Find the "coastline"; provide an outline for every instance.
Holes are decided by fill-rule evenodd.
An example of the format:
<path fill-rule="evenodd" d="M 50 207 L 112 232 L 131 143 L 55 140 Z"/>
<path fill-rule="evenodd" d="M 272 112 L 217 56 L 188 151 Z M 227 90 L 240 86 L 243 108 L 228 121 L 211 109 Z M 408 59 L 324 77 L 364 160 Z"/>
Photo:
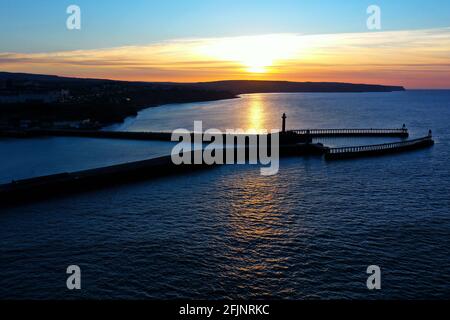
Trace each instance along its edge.
<path fill-rule="evenodd" d="M 169 104 L 207 102 L 239 98 L 241 94 L 264 93 L 356 93 L 405 91 L 405 87 L 379 85 L 325 82 L 299 82 L 277 81 L 235 80 L 194 83 L 132 82 L 96 79 L 84 79 L 32 74 L 20 74 L 0 72 L 0 128 L 28 129 L 33 128 L 47 129 L 51 128 L 66 129 L 100 129 L 116 124 L 123 123 L 126 118 L 135 116 L 141 111 L 148 108 L 158 107 Z"/>

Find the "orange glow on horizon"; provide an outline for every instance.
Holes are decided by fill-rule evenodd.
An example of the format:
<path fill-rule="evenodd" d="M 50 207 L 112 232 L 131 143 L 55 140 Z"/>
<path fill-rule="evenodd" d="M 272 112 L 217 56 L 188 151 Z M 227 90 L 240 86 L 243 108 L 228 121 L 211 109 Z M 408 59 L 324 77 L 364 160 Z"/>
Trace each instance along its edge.
<path fill-rule="evenodd" d="M 64 76 L 134 81 L 191 82 L 226 80 L 278 80 L 367 83 L 393 85 L 402 85 L 408 88 L 450 88 L 450 27 L 440 29 L 320 35 L 278 34 L 255 36 L 220 38 L 176 40 L 142 46 L 134 46 L 104 49 L 40 53 L 0 53 L 0 67 L 2 71 L 60 75 Z"/>

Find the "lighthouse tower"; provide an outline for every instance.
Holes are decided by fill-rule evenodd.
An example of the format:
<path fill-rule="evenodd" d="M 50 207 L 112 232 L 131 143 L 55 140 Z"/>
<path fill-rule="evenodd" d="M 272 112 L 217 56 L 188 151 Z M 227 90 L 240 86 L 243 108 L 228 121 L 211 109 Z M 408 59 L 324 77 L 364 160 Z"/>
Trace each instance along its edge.
<path fill-rule="evenodd" d="M 285 113 L 283 113 L 282 120 L 282 133 L 286 133 L 286 121 L 287 117 Z"/>

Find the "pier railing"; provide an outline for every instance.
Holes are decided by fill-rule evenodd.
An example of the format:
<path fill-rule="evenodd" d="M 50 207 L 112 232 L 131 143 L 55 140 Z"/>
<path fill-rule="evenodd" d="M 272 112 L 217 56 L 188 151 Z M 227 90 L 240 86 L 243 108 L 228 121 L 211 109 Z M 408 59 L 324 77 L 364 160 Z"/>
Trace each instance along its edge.
<path fill-rule="evenodd" d="M 430 136 L 421 138 L 407 141 L 388 143 L 375 145 L 360 146 L 346 147 L 333 148 L 329 148 L 326 153 L 329 154 L 335 155 L 349 153 L 370 152 L 401 148 L 413 146 L 421 143 L 432 142 L 432 137 Z"/>
<path fill-rule="evenodd" d="M 301 135 L 322 136 L 408 136 L 409 134 L 408 130 L 405 126 L 404 128 L 394 129 L 376 129 L 372 128 L 368 129 L 308 129 L 294 130 L 288 131 Z"/>

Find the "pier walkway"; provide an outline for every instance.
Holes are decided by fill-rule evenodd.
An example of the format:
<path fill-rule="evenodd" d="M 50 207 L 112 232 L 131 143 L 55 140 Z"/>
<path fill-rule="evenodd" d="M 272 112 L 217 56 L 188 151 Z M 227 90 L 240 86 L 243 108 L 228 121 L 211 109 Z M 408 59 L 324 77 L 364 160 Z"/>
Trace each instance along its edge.
<path fill-rule="evenodd" d="M 143 140 L 171 141 L 172 136 L 172 132 L 168 131 L 152 132 L 111 131 L 81 130 L 39 129 L 28 129 L 30 130 L 8 131 L 0 131 L 0 137 L 25 138 L 48 136 L 77 137 L 99 138 L 116 139 Z M 399 129 L 307 129 L 291 130 L 285 131 L 288 135 L 297 136 L 300 140 L 303 139 L 325 137 L 409 137 L 408 128 L 404 127 Z M 190 132 L 192 136 L 202 133 Z"/>

